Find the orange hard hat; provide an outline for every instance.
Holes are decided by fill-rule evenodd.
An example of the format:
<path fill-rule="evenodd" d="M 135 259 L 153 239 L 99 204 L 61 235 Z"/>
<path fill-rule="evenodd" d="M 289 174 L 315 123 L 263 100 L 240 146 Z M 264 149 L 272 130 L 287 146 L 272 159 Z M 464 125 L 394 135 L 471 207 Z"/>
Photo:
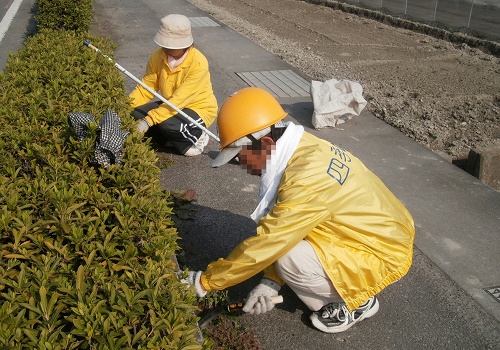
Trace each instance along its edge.
<path fill-rule="evenodd" d="M 238 91 L 226 99 L 219 111 L 217 119 L 217 123 L 221 149 L 241 138 L 249 134 L 256 132 L 272 125 L 285 118 L 287 114 L 279 103 L 270 93 L 263 89 L 255 87 L 248 87 Z"/>

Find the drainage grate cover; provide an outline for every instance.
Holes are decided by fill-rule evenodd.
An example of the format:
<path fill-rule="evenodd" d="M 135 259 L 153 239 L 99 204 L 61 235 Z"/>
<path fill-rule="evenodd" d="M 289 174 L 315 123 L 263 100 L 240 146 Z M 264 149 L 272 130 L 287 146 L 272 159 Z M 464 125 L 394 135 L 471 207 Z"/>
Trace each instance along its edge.
<path fill-rule="evenodd" d="M 500 302 L 500 286 L 496 286 L 496 287 L 487 288 L 483 289 L 489 294 L 498 302 Z"/>
<path fill-rule="evenodd" d="M 245 72 L 235 73 L 241 78 L 250 86 L 258 87 L 267 90 L 275 96 L 279 98 L 286 97 L 301 97 L 310 96 L 310 83 L 306 80 L 290 70 L 277 70 L 273 71 L 265 71 Z"/>
<path fill-rule="evenodd" d="M 213 27 L 220 26 L 220 25 L 211 19 L 207 17 L 189 17 L 191 24 L 192 27 Z"/>

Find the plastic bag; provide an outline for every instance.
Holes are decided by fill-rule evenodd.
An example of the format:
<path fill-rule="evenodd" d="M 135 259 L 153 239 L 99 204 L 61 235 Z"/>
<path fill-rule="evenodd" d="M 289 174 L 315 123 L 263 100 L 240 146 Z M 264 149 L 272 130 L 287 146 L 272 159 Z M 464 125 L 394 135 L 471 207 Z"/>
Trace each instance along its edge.
<path fill-rule="evenodd" d="M 368 102 L 362 97 L 363 87 L 357 82 L 346 80 L 340 80 L 332 79 L 324 82 L 316 81 L 311 81 L 311 96 L 313 101 L 314 109 L 312 119 L 313 126 L 317 129 L 328 127 L 334 127 L 345 122 L 355 116 L 359 115 Z"/>

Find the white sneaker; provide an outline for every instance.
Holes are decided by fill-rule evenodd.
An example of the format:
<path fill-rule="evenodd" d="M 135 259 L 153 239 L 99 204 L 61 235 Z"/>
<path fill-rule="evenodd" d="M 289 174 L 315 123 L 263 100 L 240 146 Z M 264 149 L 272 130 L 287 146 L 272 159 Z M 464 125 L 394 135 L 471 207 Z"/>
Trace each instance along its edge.
<path fill-rule="evenodd" d="M 196 143 L 191 147 L 188 150 L 184 155 L 190 157 L 199 155 L 204 151 L 204 147 L 208 144 L 209 140 L 209 136 L 204 132 L 202 132 L 202 134 L 198 139 Z"/>
<path fill-rule="evenodd" d="M 310 317 L 313 325 L 320 330 L 327 333 L 337 333 L 345 331 L 361 320 L 368 318 L 376 314 L 379 309 L 379 304 L 378 299 L 374 296 L 358 308 L 351 312 L 347 308 L 346 303 L 331 303 L 324 306 L 321 310 L 312 313 Z"/>

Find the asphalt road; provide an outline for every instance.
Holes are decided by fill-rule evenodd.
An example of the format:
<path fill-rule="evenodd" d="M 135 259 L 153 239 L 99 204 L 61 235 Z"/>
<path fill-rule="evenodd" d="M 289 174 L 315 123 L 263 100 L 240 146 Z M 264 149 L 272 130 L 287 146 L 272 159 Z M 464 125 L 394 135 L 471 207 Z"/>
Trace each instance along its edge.
<path fill-rule="evenodd" d="M 4 69 L 5 65 L 10 53 L 14 53 L 21 48 L 26 38 L 35 32 L 36 28 L 35 20 L 33 14 L 33 9 L 35 5 L 35 0 L 0 0 L 0 71 Z"/>

